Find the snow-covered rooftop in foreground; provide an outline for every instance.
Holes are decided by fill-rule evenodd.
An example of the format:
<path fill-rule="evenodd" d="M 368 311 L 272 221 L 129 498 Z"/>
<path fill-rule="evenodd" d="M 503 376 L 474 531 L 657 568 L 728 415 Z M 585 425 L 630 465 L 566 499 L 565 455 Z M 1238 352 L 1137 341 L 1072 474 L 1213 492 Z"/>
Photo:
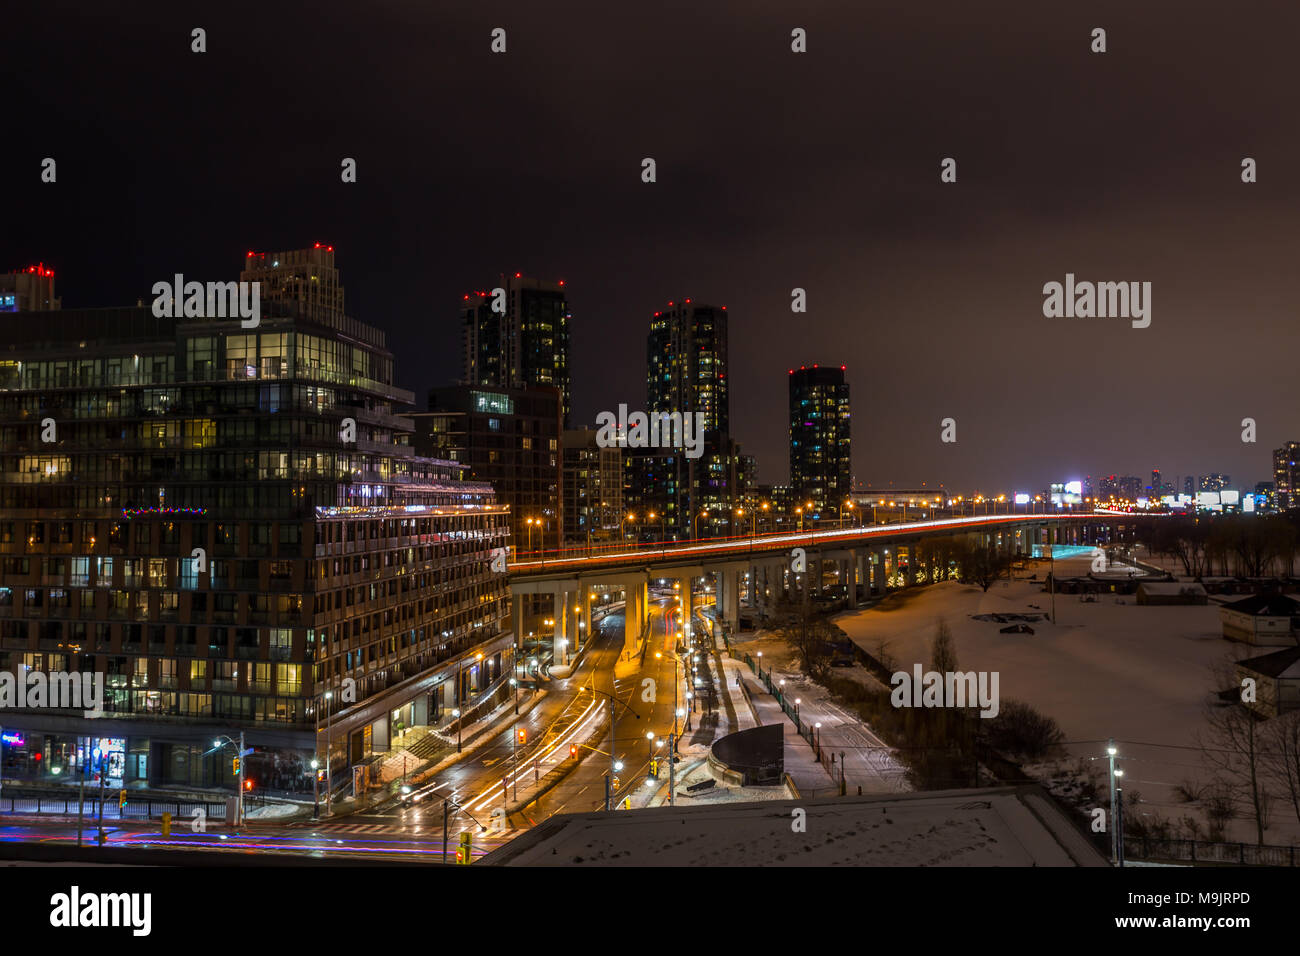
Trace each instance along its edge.
<path fill-rule="evenodd" d="M 1036 786 L 938 791 L 914 794 L 771 801 L 720 806 L 685 806 L 556 816 L 483 858 L 479 865 L 566 866 L 1107 866 L 1105 860 Z M 795 832 L 799 809 L 806 813 L 802 832 Z"/>

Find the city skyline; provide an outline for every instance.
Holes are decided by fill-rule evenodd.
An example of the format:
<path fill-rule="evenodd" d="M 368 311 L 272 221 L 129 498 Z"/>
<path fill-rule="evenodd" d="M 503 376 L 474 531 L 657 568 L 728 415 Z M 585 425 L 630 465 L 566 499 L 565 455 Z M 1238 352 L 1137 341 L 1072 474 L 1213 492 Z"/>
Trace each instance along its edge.
<path fill-rule="evenodd" d="M 1070 470 L 1051 472 L 1040 469 L 1035 472 L 1046 476 L 1041 482 L 1021 476 L 1006 478 L 995 478 L 982 485 L 974 481 L 950 480 L 935 480 L 923 475 L 911 481 L 886 477 L 882 480 L 862 479 L 856 469 L 855 461 L 854 490 L 880 489 L 892 486 L 911 487 L 923 484 L 932 487 L 941 487 L 953 494 L 977 492 L 1027 492 L 1032 495 L 1057 482 L 1092 479 L 1095 483 L 1105 477 L 1107 473 L 1119 476 L 1140 477 L 1145 475 L 1145 470 L 1140 467 L 1131 470 L 1096 468 L 1094 462 Z M 1235 486 L 1240 489 L 1253 488 L 1257 482 L 1267 482 L 1273 479 L 1273 455 L 1278 448 L 1291 443 L 1292 439 L 1283 439 L 1268 447 L 1260 440 L 1246 445 L 1265 460 L 1262 466 L 1251 464 L 1242 469 L 1248 477 L 1240 477 Z M 424 412 L 423 403 L 419 397 L 431 388 L 444 388 L 462 384 L 496 388 L 509 388 L 504 379 L 496 383 L 484 377 L 477 382 L 465 382 L 464 358 L 461 358 L 458 372 L 449 379 L 414 385 L 417 397 L 408 411 Z M 786 484 L 790 481 L 789 468 L 777 472 L 782 478 L 774 478 L 773 473 L 781 466 L 772 462 L 789 462 L 788 452 L 769 462 L 758 456 L 758 482 L 765 485 Z M 1188 474 L 1165 468 L 1152 469 L 1163 476 L 1162 483 L 1173 486 L 1173 494 L 1183 491 L 1183 481 L 1195 478 L 1198 482 L 1204 478 L 1222 474 L 1203 467 Z M 25 266 L 10 271 L 21 274 L 35 268 L 43 280 L 48 282 L 54 279 L 54 269 L 43 261 L 39 266 Z M 329 246 L 329 260 L 334 282 L 338 282 L 339 276 L 346 273 L 345 268 L 334 268 L 334 246 Z M 68 308 L 87 309 L 110 309 L 116 307 L 106 302 L 96 305 L 76 305 Z M 575 428 L 591 428 L 596 426 L 596 414 L 592 413 L 592 421 L 579 421 Z M 368 325 L 375 325 L 358 317 L 350 307 L 344 310 L 348 317 Z M 57 300 L 62 303 L 66 293 L 66 286 L 56 284 Z M 219 274 L 208 281 L 229 281 L 228 276 Z M 292 250 L 291 254 L 308 254 L 312 249 Z M 813 362 L 797 368 L 814 368 L 822 363 Z M 267 253 L 245 253 L 245 258 L 254 255 L 265 258 Z M 486 309 L 488 300 L 484 297 L 479 307 Z M 397 381 L 403 381 L 410 376 L 400 375 L 400 367 Z M 465 312 L 464 302 L 467 296 L 462 295 L 461 310 Z M 150 302 L 149 296 L 140 296 L 141 301 Z M 315 243 L 317 248 L 323 251 L 324 243 Z M 653 312 L 655 318 L 669 312 Z M 763 423 L 763 430 L 768 430 L 770 423 Z M 561 287 L 567 286 L 563 280 L 557 280 Z M 457 322 L 462 325 L 467 321 L 460 317 Z M 509 277 L 502 273 L 508 285 L 511 281 Z M 786 369 L 787 378 L 794 370 Z M 582 382 L 580 373 L 574 381 Z M 666 305 L 671 308 L 674 301 L 670 300 Z M 785 415 L 787 410 L 781 409 L 780 414 Z M 525 273 L 525 281 L 536 281 L 528 278 Z M 383 325 L 377 325 L 382 330 L 387 331 Z M 747 419 L 753 423 L 752 415 Z"/>
<path fill-rule="evenodd" d="M 632 868 L 706 868 L 744 899 L 770 897 L 771 869 L 886 870 L 872 913 L 933 947 L 991 932 L 1263 929 L 1300 854 L 1300 451 L 1293 286 L 1300 140 L 1293 118 L 1299 5 L 962 3 L 501 3 L 127 4 L 50 0 L 8 11 L 5 229 L 0 230 L 0 861 L 12 875 L 11 908 L 37 927 L 182 943 L 202 931 L 373 946 L 393 918 L 364 904 L 402 900 L 406 874 L 427 873 L 450 902 L 397 940 L 479 928 L 483 881 L 514 866 L 574 874 L 551 923 L 623 943 L 640 927 L 616 905 L 581 914 L 583 868 L 608 888 Z M 646 926 L 747 932 L 755 919 L 681 899 Z"/>

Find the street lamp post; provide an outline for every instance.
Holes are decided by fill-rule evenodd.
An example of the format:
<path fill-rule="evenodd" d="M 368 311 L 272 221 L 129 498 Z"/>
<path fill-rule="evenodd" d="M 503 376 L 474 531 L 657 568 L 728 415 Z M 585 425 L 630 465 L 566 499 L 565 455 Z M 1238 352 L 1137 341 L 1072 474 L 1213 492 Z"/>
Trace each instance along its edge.
<path fill-rule="evenodd" d="M 235 826 L 241 825 L 244 821 L 244 793 L 245 771 L 245 735 L 241 730 L 238 742 L 227 735 L 223 735 L 215 740 L 213 746 L 214 751 L 223 749 L 226 744 L 237 744 L 238 774 L 237 784 L 238 790 Z"/>
<path fill-rule="evenodd" d="M 670 806 L 675 806 L 675 770 L 677 731 L 677 721 L 684 713 L 678 705 L 678 686 L 680 682 L 678 675 L 678 668 L 682 663 L 676 652 L 668 652 L 674 661 L 674 698 L 673 709 L 674 717 L 670 742 L 670 789 L 669 802 Z M 656 658 L 662 658 L 663 652 L 656 652 Z"/>
<path fill-rule="evenodd" d="M 616 697 L 603 691 L 597 690 L 594 686 L 594 672 L 589 689 L 594 693 L 609 698 L 611 710 L 610 757 L 610 769 L 606 775 L 605 798 L 605 810 L 609 812 L 612 808 L 612 791 L 614 774 L 622 769 L 622 763 L 616 759 L 616 747 L 617 707 L 620 702 Z"/>
<path fill-rule="evenodd" d="M 462 725 L 460 720 L 461 712 L 458 708 L 453 708 L 452 715 L 457 721 L 457 752 L 460 753 L 462 748 Z"/>
<path fill-rule="evenodd" d="M 326 816 L 332 815 L 332 767 L 331 763 L 332 753 L 331 722 L 331 709 L 329 703 L 333 696 L 332 691 L 326 691 L 324 695 L 326 714 L 326 735 L 327 739 L 326 754 Z"/>

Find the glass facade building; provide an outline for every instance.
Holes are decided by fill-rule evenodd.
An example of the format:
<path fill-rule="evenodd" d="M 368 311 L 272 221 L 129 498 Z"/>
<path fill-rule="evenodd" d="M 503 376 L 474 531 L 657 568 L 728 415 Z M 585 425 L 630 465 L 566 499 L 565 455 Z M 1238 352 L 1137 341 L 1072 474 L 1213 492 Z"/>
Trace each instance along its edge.
<path fill-rule="evenodd" d="M 462 384 L 517 389 L 554 388 L 560 393 L 562 428 L 569 428 L 572 408 L 569 358 L 571 317 L 564 284 L 516 275 L 500 277 L 498 287 L 503 290 L 502 311 L 495 311 L 496 298 L 490 290 L 464 295 L 461 312 L 462 332 Z"/>
<path fill-rule="evenodd" d="M 332 724 L 332 767 L 336 775 L 387 750 L 393 724 L 435 723 L 448 707 L 502 684 L 510 653 L 508 584 L 488 567 L 493 549 L 509 544 L 508 512 L 487 484 L 464 480 L 460 464 L 415 456 L 408 423 L 394 413 L 414 397 L 393 385 L 393 362 L 381 331 L 342 315 L 340 293 L 323 304 L 272 293 L 256 328 L 244 329 L 238 319 L 158 318 L 149 307 L 0 314 L 0 672 L 95 672 L 104 677 L 103 716 L 47 708 L 0 713 L 5 728 L 21 727 L 23 745 L 5 744 L 6 764 L 76 767 L 94 739 L 119 740 L 125 783 L 229 785 L 231 762 L 204 755 L 215 735 L 247 731 L 250 743 L 299 768 L 327 747 L 317 723 Z"/>
<path fill-rule="evenodd" d="M 728 322 L 727 308 L 692 302 L 689 298 L 653 314 L 647 339 L 647 412 L 702 413 L 704 426 L 703 452 L 695 459 L 673 449 L 630 449 L 626 456 L 626 505 L 645 513 L 653 512 L 662 518 L 647 525 L 643 534 L 681 539 L 735 533 L 734 510 L 743 497 L 740 447 L 729 437 Z"/>
<path fill-rule="evenodd" d="M 843 368 L 823 368 L 816 365 L 789 371 L 790 485 L 796 502 L 813 501 L 815 515 L 838 516 L 852 491 L 851 439 L 849 390 Z"/>

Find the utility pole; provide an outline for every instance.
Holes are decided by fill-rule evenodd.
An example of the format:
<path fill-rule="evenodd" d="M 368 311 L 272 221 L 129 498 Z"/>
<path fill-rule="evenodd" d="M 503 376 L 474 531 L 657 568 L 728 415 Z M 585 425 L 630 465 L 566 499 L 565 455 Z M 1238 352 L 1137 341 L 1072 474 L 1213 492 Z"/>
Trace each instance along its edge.
<path fill-rule="evenodd" d="M 313 749 L 314 756 L 311 763 L 313 780 L 313 820 L 319 818 L 319 755 L 320 707 L 319 705 L 314 708 L 315 724 L 314 744 Z"/>
<path fill-rule="evenodd" d="M 1049 576 L 1051 580 L 1050 592 L 1051 600 L 1051 618 L 1054 625 L 1056 624 L 1055 591 L 1054 556 L 1054 544 L 1049 540 L 1052 536 L 1053 530 L 1050 525 L 1048 529 L 1049 543 L 1048 545 L 1050 565 Z"/>
<path fill-rule="evenodd" d="M 1118 861 L 1117 842 L 1118 825 L 1117 800 L 1116 771 L 1115 763 L 1117 750 L 1113 737 L 1108 739 L 1109 771 L 1110 816 L 1111 856 L 1113 865 Z"/>
<path fill-rule="evenodd" d="M 330 719 L 331 713 L 329 702 L 332 698 L 332 691 L 328 691 L 323 695 L 326 709 L 326 734 L 327 738 L 326 753 L 326 816 L 332 815 L 332 773 L 331 762 L 332 742 L 330 730 Z"/>
<path fill-rule="evenodd" d="M 78 828 L 77 843 L 78 848 L 82 846 L 83 838 L 84 804 L 85 786 L 85 780 L 87 769 L 87 765 L 83 757 L 80 776 L 79 793 Z"/>
<path fill-rule="evenodd" d="M 101 754 L 101 759 L 99 771 L 100 777 L 100 793 L 98 817 L 98 836 L 97 841 L 99 846 L 103 846 L 105 842 L 105 836 L 103 826 L 103 809 L 106 780 L 106 772 L 107 754 Z"/>
<path fill-rule="evenodd" d="M 1118 813 L 1116 830 L 1118 854 L 1117 855 L 1118 866 L 1123 869 L 1124 863 L 1124 849 L 1122 828 L 1123 826 L 1122 811 L 1122 787 L 1116 785 L 1116 792 L 1118 797 L 1117 810 Z"/>
<path fill-rule="evenodd" d="M 679 660 L 674 650 L 674 705 L 672 735 L 670 751 L 670 806 L 675 806 L 675 772 L 677 737 L 678 703 L 678 690 L 677 667 Z"/>
<path fill-rule="evenodd" d="M 237 825 L 243 825 L 244 821 L 244 794 L 245 768 L 246 760 L 244 755 L 245 747 L 245 735 L 241 729 L 239 741 L 239 774 L 238 778 L 239 794 L 237 806 Z"/>
<path fill-rule="evenodd" d="M 448 833 L 449 801 L 444 798 L 442 809 L 442 863 L 446 864 Z"/>

